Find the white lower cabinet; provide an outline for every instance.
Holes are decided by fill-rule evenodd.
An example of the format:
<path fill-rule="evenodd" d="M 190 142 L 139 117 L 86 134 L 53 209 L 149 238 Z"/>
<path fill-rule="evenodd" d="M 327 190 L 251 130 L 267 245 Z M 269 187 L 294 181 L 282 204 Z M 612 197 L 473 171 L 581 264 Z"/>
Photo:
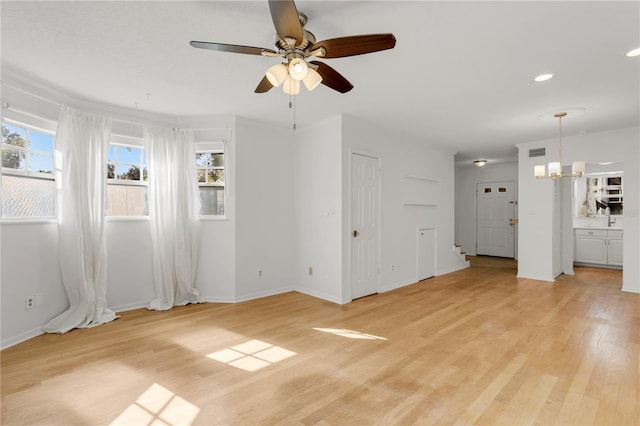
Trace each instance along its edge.
<path fill-rule="evenodd" d="M 623 262 L 623 253 L 622 249 L 623 245 L 623 230 L 575 229 L 575 261 L 581 263 L 605 265 L 622 266 Z"/>
<path fill-rule="evenodd" d="M 609 239 L 608 254 L 608 264 L 613 265 L 618 265 L 623 266 L 623 242 L 622 237 L 618 239 Z"/>

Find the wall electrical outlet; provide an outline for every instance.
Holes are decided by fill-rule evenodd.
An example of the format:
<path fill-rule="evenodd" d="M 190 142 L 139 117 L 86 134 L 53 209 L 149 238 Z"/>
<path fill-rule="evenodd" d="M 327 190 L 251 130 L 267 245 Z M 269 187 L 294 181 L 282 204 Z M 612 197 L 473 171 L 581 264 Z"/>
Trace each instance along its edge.
<path fill-rule="evenodd" d="M 258 276 L 261 277 L 262 277 L 263 273 L 262 270 L 259 270 L 258 272 Z"/>
<path fill-rule="evenodd" d="M 28 310 L 33 308 L 34 306 L 34 297 L 32 296 L 27 296 L 25 300 L 25 309 Z"/>
<path fill-rule="evenodd" d="M 392 264 L 391 267 L 391 271 L 395 271 L 395 265 Z"/>

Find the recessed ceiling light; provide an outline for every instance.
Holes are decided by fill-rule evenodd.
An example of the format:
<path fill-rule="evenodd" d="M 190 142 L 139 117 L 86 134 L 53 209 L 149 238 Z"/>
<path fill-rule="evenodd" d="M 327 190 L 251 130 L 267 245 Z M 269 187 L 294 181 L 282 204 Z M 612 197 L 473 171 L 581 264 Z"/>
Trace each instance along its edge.
<path fill-rule="evenodd" d="M 640 56 L 640 48 L 637 48 L 630 51 L 625 56 L 632 57 Z"/>
<path fill-rule="evenodd" d="M 487 160 L 475 160 L 473 163 L 478 167 L 482 167 L 487 164 Z"/>
<path fill-rule="evenodd" d="M 543 74 L 536 77 L 534 79 L 535 82 L 541 82 L 549 80 L 554 77 L 554 75 L 553 73 L 549 73 L 547 74 Z"/>

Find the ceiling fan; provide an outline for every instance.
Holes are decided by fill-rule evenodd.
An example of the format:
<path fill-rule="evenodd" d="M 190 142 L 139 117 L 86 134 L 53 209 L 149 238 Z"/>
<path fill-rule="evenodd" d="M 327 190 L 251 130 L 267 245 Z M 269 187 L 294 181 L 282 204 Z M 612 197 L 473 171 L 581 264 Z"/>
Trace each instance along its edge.
<path fill-rule="evenodd" d="M 301 80 L 310 92 L 321 83 L 343 94 L 349 91 L 354 87 L 348 80 L 330 66 L 315 60 L 306 61 L 310 58 L 339 58 L 375 52 L 394 48 L 396 43 L 394 35 L 389 33 L 347 36 L 316 42 L 315 36 L 304 27 L 307 21 L 306 15 L 298 11 L 293 0 L 268 0 L 269 6 L 276 32 L 275 39 L 275 50 L 256 47 L 200 41 L 190 41 L 192 47 L 218 51 L 284 58 L 285 61 L 269 68 L 255 90 L 256 93 L 264 93 L 275 87 L 282 85 L 285 93 L 295 95 L 300 91 Z"/>

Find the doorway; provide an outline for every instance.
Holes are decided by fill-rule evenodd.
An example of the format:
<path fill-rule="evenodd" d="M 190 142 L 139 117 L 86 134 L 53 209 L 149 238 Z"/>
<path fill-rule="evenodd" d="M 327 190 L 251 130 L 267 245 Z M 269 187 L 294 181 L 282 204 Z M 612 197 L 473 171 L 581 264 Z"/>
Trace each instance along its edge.
<path fill-rule="evenodd" d="M 476 212 L 476 239 L 477 243 L 476 254 L 501 257 L 514 258 L 515 248 L 515 227 L 517 222 L 515 218 L 515 184 L 512 180 L 506 182 L 484 183 L 477 183 L 476 194 L 477 205 Z"/>
<path fill-rule="evenodd" d="M 367 155 L 351 153 L 350 206 L 351 239 L 350 250 L 350 287 L 352 299 L 378 293 L 379 289 L 379 240 L 380 218 L 380 165 L 379 158 Z"/>

